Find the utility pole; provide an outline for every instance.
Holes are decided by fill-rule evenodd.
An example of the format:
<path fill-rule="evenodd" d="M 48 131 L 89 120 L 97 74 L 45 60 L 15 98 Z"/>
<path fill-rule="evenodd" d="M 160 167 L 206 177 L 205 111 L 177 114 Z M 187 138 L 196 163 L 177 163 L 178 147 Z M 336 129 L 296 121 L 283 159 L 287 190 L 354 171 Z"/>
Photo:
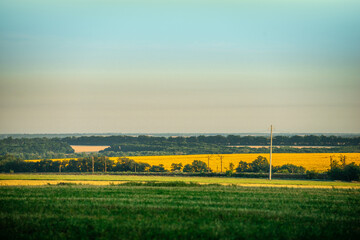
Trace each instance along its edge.
<path fill-rule="evenodd" d="M 222 155 L 218 155 L 220 159 L 221 163 L 221 174 L 222 172 L 222 166 L 223 156 Z"/>
<path fill-rule="evenodd" d="M 270 160 L 269 175 L 269 180 L 271 180 L 272 174 L 272 136 L 273 128 L 271 124 L 270 132 L 271 130 L 270 137 Z"/>
<path fill-rule="evenodd" d="M 92 172 L 94 175 L 94 158 L 95 157 L 91 156 L 92 160 Z"/>
<path fill-rule="evenodd" d="M 107 170 L 107 157 L 104 157 L 105 164 L 103 165 L 105 165 L 105 169 L 104 169 L 106 174 Z"/>

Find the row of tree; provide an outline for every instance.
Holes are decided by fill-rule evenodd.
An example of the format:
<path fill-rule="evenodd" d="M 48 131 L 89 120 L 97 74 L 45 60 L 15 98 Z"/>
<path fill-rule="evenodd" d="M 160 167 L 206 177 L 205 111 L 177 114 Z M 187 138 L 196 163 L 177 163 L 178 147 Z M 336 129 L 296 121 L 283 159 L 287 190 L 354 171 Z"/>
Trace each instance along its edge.
<path fill-rule="evenodd" d="M 241 153 L 269 153 L 269 147 L 258 147 L 256 148 L 243 146 L 239 147 L 219 145 L 206 143 L 176 143 L 162 144 L 158 143 L 150 144 L 144 144 L 124 143 L 122 144 L 115 144 L 109 147 L 100 152 L 109 156 L 117 156 L 120 154 L 131 156 L 144 155 L 178 155 L 201 154 L 216 154 L 220 153 L 224 154 Z M 353 146 L 343 147 L 307 148 L 297 148 L 285 146 L 273 147 L 273 153 L 317 153 L 340 152 L 355 152 L 360 151 L 360 147 Z"/>
<path fill-rule="evenodd" d="M 249 163 L 242 161 L 240 161 L 238 167 L 236 168 L 236 172 L 259 172 L 268 173 L 270 169 L 270 165 L 268 159 L 262 156 L 258 156 L 253 162 Z M 272 172 L 277 173 L 305 173 L 306 169 L 304 167 L 291 164 L 284 164 L 286 165 L 278 166 L 272 166 Z"/>
<path fill-rule="evenodd" d="M 88 157 L 76 159 L 54 161 L 45 159 L 38 161 L 24 161 L 11 155 L 0 156 L 0 172 L 165 172 L 167 171 L 162 164 L 158 165 L 151 165 L 147 163 L 137 162 L 129 158 L 123 157 L 116 161 L 111 160 L 107 157 L 102 156 L 96 157 Z M 260 156 L 251 163 L 240 161 L 238 166 L 235 170 L 233 163 L 229 164 L 228 172 L 269 172 L 269 161 L 264 157 Z M 190 164 L 186 164 L 184 167 L 182 163 L 172 163 L 170 172 L 212 172 L 205 162 L 199 160 L 195 160 Z M 288 164 L 280 167 L 274 167 L 274 172 L 299 173 L 305 173 L 305 168 Z"/>
<path fill-rule="evenodd" d="M 151 166 L 147 163 L 135 162 L 135 161 L 125 157 L 121 158 L 116 162 L 108 159 L 108 157 L 101 156 L 95 157 L 91 157 L 91 156 L 83 158 L 64 160 L 49 160 L 45 159 L 38 161 L 25 161 L 11 155 L 0 156 L 0 172 L 162 172 L 166 171 L 162 164 L 158 165 Z"/>
<path fill-rule="evenodd" d="M 159 144 L 172 145 L 170 144 L 204 143 L 228 146 L 249 145 L 253 145 L 260 146 L 269 145 L 270 141 L 269 137 L 261 136 L 249 136 L 231 135 L 225 136 L 221 135 L 211 136 L 198 136 L 184 137 L 180 136 L 172 137 L 164 137 L 146 136 L 142 135 L 138 137 L 121 135 L 119 136 L 93 136 L 71 137 L 61 139 L 71 145 L 121 145 L 125 143 L 128 144 L 136 144 L 155 145 Z M 273 137 L 273 144 L 281 146 L 360 146 L 360 137 L 351 137 L 307 135 L 302 136 L 298 135 L 293 136 L 277 136 Z"/>

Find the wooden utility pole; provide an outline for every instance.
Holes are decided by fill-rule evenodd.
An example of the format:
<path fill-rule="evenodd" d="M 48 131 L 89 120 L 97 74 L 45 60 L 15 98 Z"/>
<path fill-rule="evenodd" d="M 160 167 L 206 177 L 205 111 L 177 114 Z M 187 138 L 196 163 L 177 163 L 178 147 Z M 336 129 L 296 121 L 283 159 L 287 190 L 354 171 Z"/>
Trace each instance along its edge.
<path fill-rule="evenodd" d="M 104 166 L 105 174 L 107 171 L 107 157 L 104 157 L 104 162 L 105 160 Z"/>
<path fill-rule="evenodd" d="M 61 173 L 61 162 L 59 165 L 59 173 Z"/>
<path fill-rule="evenodd" d="M 272 174 L 272 135 L 273 129 L 271 124 L 270 132 L 271 130 L 270 137 L 270 160 L 269 175 L 269 180 L 271 180 Z"/>
<path fill-rule="evenodd" d="M 94 157 L 92 155 L 91 159 L 92 157 L 92 173 L 94 173 Z"/>
<path fill-rule="evenodd" d="M 222 166 L 223 156 L 222 155 L 218 155 L 220 159 L 221 163 L 221 174 L 222 172 Z"/>

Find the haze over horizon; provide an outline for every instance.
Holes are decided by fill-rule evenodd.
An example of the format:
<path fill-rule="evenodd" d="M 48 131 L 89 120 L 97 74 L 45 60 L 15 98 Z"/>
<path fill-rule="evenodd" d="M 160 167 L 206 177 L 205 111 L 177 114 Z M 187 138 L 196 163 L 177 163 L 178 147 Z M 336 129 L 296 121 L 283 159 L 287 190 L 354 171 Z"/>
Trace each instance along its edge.
<path fill-rule="evenodd" d="M 360 133 L 360 1 L 350 0 L 283 1 L 279 0 L 241 1 L 136 0 L 132 1 L 60 0 L 49 1 L 39 0 L 1 0 L 0 5 L 0 133 L 215 133 L 268 132 L 271 123 L 275 126 L 275 131 L 285 133 Z"/>

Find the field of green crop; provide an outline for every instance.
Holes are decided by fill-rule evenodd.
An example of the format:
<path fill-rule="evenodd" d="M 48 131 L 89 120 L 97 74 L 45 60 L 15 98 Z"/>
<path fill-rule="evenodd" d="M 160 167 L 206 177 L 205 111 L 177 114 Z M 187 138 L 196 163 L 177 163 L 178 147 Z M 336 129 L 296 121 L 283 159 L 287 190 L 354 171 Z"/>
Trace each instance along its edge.
<path fill-rule="evenodd" d="M 26 187 L 14 187 L 4 186 L 0 187 L 0 239 L 7 239 L 248 239 L 360 239 L 360 189 L 307 189 L 250 187 L 203 185 L 175 182 L 151 183 L 129 182 L 123 185 L 109 186 L 65 185 Z"/>

